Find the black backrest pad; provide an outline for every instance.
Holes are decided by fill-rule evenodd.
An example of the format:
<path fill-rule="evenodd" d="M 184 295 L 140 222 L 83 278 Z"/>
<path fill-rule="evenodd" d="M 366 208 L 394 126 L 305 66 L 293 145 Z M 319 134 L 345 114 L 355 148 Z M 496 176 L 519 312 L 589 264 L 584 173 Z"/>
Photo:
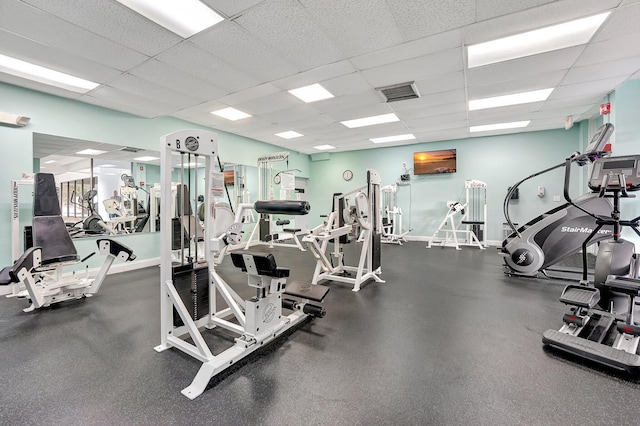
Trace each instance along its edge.
<path fill-rule="evenodd" d="M 34 179 L 34 201 L 33 210 L 34 216 L 60 216 L 61 214 L 60 206 L 56 190 L 56 185 L 53 174 L 47 173 L 36 173 Z"/>
<path fill-rule="evenodd" d="M 252 256 L 256 266 L 259 275 L 274 276 L 277 274 L 277 267 L 275 259 L 272 254 L 262 255 L 264 254 L 254 254 L 244 253 Z M 243 253 L 231 253 L 231 256 L 234 266 L 241 268 L 243 272 L 247 271 L 243 257 Z"/>
<path fill-rule="evenodd" d="M 78 258 L 76 249 L 73 243 L 61 216 L 37 216 L 33 218 L 33 234 L 34 246 L 40 246 L 42 249 L 42 263 L 47 264 L 57 262 L 62 262 L 75 260 Z"/>

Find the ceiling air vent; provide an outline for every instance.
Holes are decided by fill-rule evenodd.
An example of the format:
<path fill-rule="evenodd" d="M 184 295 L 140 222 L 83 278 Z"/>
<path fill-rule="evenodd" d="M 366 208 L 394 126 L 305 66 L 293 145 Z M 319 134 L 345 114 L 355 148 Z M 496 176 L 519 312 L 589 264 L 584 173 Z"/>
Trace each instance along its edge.
<path fill-rule="evenodd" d="M 141 149 L 132 147 L 124 147 L 118 150 L 132 153 L 137 153 L 142 150 Z"/>
<path fill-rule="evenodd" d="M 389 86 L 376 88 L 375 90 L 379 91 L 385 98 L 387 103 L 392 102 L 416 98 L 419 98 L 419 94 L 413 82 L 408 82 Z"/>

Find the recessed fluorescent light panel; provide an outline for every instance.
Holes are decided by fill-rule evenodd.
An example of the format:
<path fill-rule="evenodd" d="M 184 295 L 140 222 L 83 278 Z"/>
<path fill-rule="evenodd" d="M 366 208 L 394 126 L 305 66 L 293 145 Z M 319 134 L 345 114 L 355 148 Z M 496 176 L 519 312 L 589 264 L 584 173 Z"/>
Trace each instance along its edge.
<path fill-rule="evenodd" d="M 467 46 L 468 60 L 468 68 L 472 68 L 514 59 L 570 47 L 587 43 L 611 12 L 605 12 L 597 15 L 539 29 L 487 42 Z"/>
<path fill-rule="evenodd" d="M 12 75 L 49 85 L 80 93 L 85 93 L 99 86 L 99 84 L 47 68 L 7 56 L 0 54 L 0 71 Z"/>
<path fill-rule="evenodd" d="M 77 154 L 84 155 L 100 155 L 106 153 L 107 151 L 98 150 L 94 149 L 86 149 L 75 153 Z"/>
<path fill-rule="evenodd" d="M 553 91 L 553 87 L 549 89 L 545 89 L 533 91 L 517 93 L 508 95 L 472 100 L 469 101 L 469 111 L 476 110 L 522 104 L 536 102 L 545 101 Z"/>
<path fill-rule="evenodd" d="M 118 2 L 160 25 L 184 38 L 188 38 L 195 34 L 224 20 L 224 18 L 198 0 L 117 0 Z"/>
<path fill-rule="evenodd" d="M 251 117 L 251 115 L 231 107 L 211 112 L 213 114 L 229 120 L 234 121 L 245 118 Z"/>
<path fill-rule="evenodd" d="M 49 161 L 45 161 L 44 164 L 51 164 L 56 162 L 56 160 L 47 160 Z"/>
<path fill-rule="evenodd" d="M 469 129 L 470 132 L 480 132 L 497 130 L 501 130 L 518 128 L 522 128 L 528 126 L 530 122 L 530 120 L 524 121 L 501 123 L 487 125 L 471 126 Z"/>
<path fill-rule="evenodd" d="M 335 149 L 335 147 L 330 145 L 322 145 L 318 146 L 314 146 L 315 149 L 320 150 L 326 150 Z"/>
<path fill-rule="evenodd" d="M 275 134 L 275 135 L 285 139 L 291 139 L 303 136 L 303 135 L 297 132 L 293 131 L 285 131 L 287 132 L 283 132 Z"/>
<path fill-rule="evenodd" d="M 380 115 L 362 118 L 358 119 L 343 121 L 340 123 L 349 128 L 355 128 L 386 123 L 399 121 L 399 118 L 393 113 Z"/>
<path fill-rule="evenodd" d="M 414 135 L 412 134 L 405 134 L 401 135 L 391 136 L 386 137 L 374 138 L 370 139 L 371 142 L 376 143 L 384 143 L 389 142 L 400 141 L 411 140 L 416 139 Z"/>
<path fill-rule="evenodd" d="M 134 161 L 140 161 L 140 162 L 157 160 L 158 158 L 159 157 L 147 156 L 143 156 L 141 157 L 133 158 Z"/>
<path fill-rule="evenodd" d="M 318 83 L 296 89 L 290 90 L 288 92 L 297 97 L 303 101 L 309 103 L 317 101 L 334 97 L 335 96 Z"/>

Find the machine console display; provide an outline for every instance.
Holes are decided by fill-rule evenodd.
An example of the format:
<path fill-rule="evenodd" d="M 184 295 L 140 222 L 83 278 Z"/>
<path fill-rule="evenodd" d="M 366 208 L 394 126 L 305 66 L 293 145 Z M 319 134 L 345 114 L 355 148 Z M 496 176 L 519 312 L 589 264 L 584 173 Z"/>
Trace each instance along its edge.
<path fill-rule="evenodd" d="M 624 176 L 624 181 L 627 191 L 634 191 L 640 189 L 640 154 L 633 156 L 626 156 L 603 158 L 596 160 L 593 165 L 593 169 L 589 181 L 589 187 L 593 190 L 601 190 L 604 184 L 607 189 L 614 189 L 620 186 L 620 176 Z"/>
<path fill-rule="evenodd" d="M 609 123 L 605 123 L 597 130 L 583 154 L 580 155 L 574 160 L 578 165 L 582 166 L 599 158 L 606 156 L 609 152 L 604 150 L 614 129 L 613 125 Z"/>

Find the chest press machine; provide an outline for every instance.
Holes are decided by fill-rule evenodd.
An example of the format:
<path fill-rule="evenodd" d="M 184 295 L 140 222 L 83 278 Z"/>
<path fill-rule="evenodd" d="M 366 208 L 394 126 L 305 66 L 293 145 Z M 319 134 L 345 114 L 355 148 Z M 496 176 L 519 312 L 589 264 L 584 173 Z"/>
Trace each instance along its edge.
<path fill-rule="evenodd" d="M 31 305 L 23 312 L 28 312 L 70 299 L 79 299 L 95 295 L 99 290 L 114 260 L 131 261 L 136 258 L 131 249 L 116 241 L 104 238 L 97 241 L 99 252 L 106 257 L 102 266 L 95 278 L 90 278 L 87 271 L 83 274 L 63 275 L 63 267 L 75 265 L 91 257 L 93 253 L 81 260 L 61 215 L 60 205 L 57 195 L 54 175 L 46 173 L 37 173 L 34 178 L 34 199 L 32 235 L 33 243 L 12 265 L 4 268 L 0 273 L 0 285 L 13 285 L 12 293 L 7 296 L 30 300 Z"/>
<path fill-rule="evenodd" d="M 161 303 L 160 308 L 161 342 L 154 350 L 161 352 L 173 347 L 200 361 L 202 365 L 190 385 L 183 389 L 181 393 L 192 400 L 203 393 L 211 378 L 277 338 L 290 329 L 308 319 L 324 317 L 325 309 L 311 302 L 322 302 L 330 288 L 296 282 L 286 283 L 290 269 L 278 267 L 272 254 L 231 253 L 232 264 L 247 273 L 249 286 L 255 288 L 255 295 L 245 301 L 215 270 L 216 259 L 221 259 L 228 246 L 240 244 L 242 224 L 241 219 L 225 230 L 214 229 L 216 211 L 213 196 L 217 189 L 213 184 L 218 180 L 211 166 L 218 153 L 216 133 L 199 130 L 183 130 L 161 137 L 161 189 L 168 192 L 160 199 L 170 201 L 171 157 L 174 152 L 188 159 L 180 163 L 190 165 L 192 157 L 205 159 L 204 232 L 205 259 L 200 262 L 181 257 L 179 262 L 171 262 L 171 220 L 169 203 L 161 202 Z M 218 327 L 237 336 L 232 345 L 214 353 L 203 336 L 204 331 Z M 243 214 L 239 208 L 235 218 L 241 218 Z M 282 309 L 292 311 L 286 316 Z"/>
<path fill-rule="evenodd" d="M 315 258 L 316 264 L 312 281 L 312 285 L 324 280 L 336 281 L 353 285 L 353 291 L 359 291 L 362 284 L 371 279 L 377 282 L 385 283 L 380 277 L 381 271 L 381 239 L 383 228 L 380 212 L 381 192 L 380 188 L 381 178 L 375 170 L 369 169 L 367 173 L 367 184 L 347 193 L 334 195 L 333 208 L 325 223 L 313 229 L 303 240 Z M 359 227 L 362 231 L 358 240 L 362 243 L 359 259 L 357 266 L 346 266 L 344 260 L 344 254 L 342 244 L 348 242 L 348 235 L 354 232 Z M 354 204 L 350 206 L 349 201 L 350 196 L 354 196 Z M 333 243 L 333 250 L 328 252 L 329 243 Z M 355 273 L 355 277 L 350 276 Z"/>

